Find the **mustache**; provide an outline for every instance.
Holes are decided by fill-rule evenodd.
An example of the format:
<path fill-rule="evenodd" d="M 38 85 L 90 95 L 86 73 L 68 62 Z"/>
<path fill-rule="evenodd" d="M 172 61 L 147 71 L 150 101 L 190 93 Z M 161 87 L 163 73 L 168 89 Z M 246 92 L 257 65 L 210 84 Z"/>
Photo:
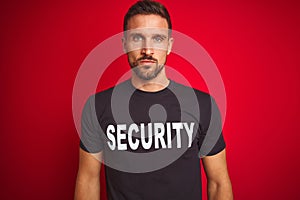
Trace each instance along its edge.
<path fill-rule="evenodd" d="M 146 60 L 151 60 L 157 62 L 157 59 L 156 59 L 151 56 L 145 55 L 142 57 L 137 59 L 137 61 Z"/>

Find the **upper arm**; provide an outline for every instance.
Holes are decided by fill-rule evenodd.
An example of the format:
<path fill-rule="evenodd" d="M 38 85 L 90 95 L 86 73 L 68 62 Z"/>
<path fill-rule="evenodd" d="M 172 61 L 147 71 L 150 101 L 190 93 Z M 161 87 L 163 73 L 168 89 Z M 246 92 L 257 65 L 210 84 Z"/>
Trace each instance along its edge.
<path fill-rule="evenodd" d="M 208 181 L 212 181 L 216 183 L 230 182 L 227 168 L 226 155 L 226 151 L 225 149 L 215 155 L 203 157 L 202 159 L 203 165 Z"/>
<path fill-rule="evenodd" d="M 78 178 L 83 179 L 88 179 L 95 178 L 99 179 L 101 165 L 102 157 L 102 152 L 96 153 L 89 153 L 85 151 L 80 148 L 79 157 L 79 165 Z"/>
<path fill-rule="evenodd" d="M 78 200 L 93 199 L 100 199 L 100 170 L 101 164 L 100 160 L 102 159 L 102 153 L 100 153 L 92 154 L 85 151 L 80 148 L 80 152 L 79 167 L 76 184 L 75 193 L 74 199 Z"/>

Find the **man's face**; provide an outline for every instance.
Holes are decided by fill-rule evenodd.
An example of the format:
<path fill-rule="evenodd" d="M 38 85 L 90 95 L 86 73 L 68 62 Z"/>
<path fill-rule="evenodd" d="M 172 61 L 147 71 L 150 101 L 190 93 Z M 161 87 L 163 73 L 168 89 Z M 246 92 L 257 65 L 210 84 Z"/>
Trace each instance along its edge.
<path fill-rule="evenodd" d="M 172 38 L 169 38 L 168 31 L 168 25 L 166 19 L 165 19 L 158 15 L 136 15 L 129 19 L 127 29 L 123 41 L 124 48 L 127 53 L 129 63 L 131 67 L 138 77 L 144 80 L 150 80 L 156 77 L 162 70 L 166 61 L 166 57 L 170 52 L 173 40 Z"/>

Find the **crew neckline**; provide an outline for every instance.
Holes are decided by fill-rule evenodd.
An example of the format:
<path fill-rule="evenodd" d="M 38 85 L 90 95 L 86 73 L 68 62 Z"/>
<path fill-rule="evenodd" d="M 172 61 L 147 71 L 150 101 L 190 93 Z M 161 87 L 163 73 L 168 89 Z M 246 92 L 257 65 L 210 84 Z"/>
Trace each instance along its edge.
<path fill-rule="evenodd" d="M 151 92 L 152 91 L 145 91 L 137 88 L 132 84 L 131 79 L 128 80 L 130 87 L 132 87 L 133 88 L 135 92 L 137 92 L 141 94 L 150 94 L 148 95 L 155 94 L 161 94 L 168 90 L 169 90 L 170 87 L 173 83 L 174 82 L 170 79 L 168 79 L 169 81 L 168 85 L 164 88 L 160 90 Z"/>

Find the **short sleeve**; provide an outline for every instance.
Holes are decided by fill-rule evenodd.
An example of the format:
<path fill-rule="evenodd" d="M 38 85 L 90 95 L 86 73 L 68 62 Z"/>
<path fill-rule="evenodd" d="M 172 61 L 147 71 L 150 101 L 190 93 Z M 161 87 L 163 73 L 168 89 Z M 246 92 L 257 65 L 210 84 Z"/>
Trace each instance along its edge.
<path fill-rule="evenodd" d="M 95 106 L 95 97 L 93 94 L 87 101 L 83 109 L 81 119 L 81 128 L 80 145 L 81 149 L 82 149 L 90 153 L 97 153 L 103 150 L 103 132 L 99 124 L 97 117 Z"/>
<path fill-rule="evenodd" d="M 199 152 L 199 157 L 211 156 L 216 154 L 220 152 L 226 147 L 222 131 L 222 126 L 221 115 L 218 107 L 215 101 L 211 96 L 209 105 L 210 109 L 208 109 L 207 117 L 210 117 L 209 123 L 205 125 L 205 136 Z"/>

